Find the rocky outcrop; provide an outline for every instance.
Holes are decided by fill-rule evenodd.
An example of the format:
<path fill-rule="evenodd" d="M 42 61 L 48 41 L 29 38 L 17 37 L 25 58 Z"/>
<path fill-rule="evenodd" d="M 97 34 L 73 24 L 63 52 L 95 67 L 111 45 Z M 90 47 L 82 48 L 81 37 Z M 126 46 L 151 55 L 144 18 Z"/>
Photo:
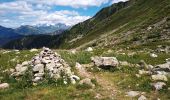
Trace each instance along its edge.
<path fill-rule="evenodd" d="M 91 60 L 93 61 L 94 65 L 97 65 L 95 66 L 104 68 L 109 67 L 113 67 L 113 68 L 118 66 L 119 64 L 118 60 L 116 59 L 118 58 L 112 57 L 92 57 Z"/>
<path fill-rule="evenodd" d="M 54 52 L 48 48 L 45 48 L 44 46 L 43 50 L 39 54 L 34 57 L 33 57 L 31 61 L 26 61 L 21 64 L 17 64 L 17 66 L 15 68 L 15 72 L 10 75 L 17 77 L 21 76 L 25 74 L 25 72 L 29 70 L 33 74 L 32 78 L 32 82 L 33 82 L 37 83 L 45 78 L 45 75 L 47 75 L 51 78 L 55 79 L 56 80 L 63 77 L 64 83 L 68 83 L 69 80 L 72 84 L 75 84 L 77 80 L 79 80 L 81 79 L 77 76 L 72 72 L 71 73 L 71 68 L 60 56 L 60 55 Z"/>

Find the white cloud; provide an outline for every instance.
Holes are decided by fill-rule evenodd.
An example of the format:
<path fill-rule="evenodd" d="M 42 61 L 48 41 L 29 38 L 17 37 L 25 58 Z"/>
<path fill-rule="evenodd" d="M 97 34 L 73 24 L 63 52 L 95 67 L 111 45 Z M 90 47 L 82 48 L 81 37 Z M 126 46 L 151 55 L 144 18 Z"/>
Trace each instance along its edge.
<path fill-rule="evenodd" d="M 27 3 L 28 2 L 22 1 L 17 1 L 15 2 L 1 3 L 0 6 L 0 11 L 4 11 L 2 12 L 7 11 L 16 11 L 14 12 L 18 11 L 16 12 L 21 11 L 27 11 L 25 12 L 33 10 L 31 9 L 32 7 L 32 5 Z"/>
<path fill-rule="evenodd" d="M 62 10 L 61 11 L 57 11 L 53 13 L 49 14 L 46 16 L 41 16 L 37 21 L 35 24 L 45 24 L 49 23 L 47 24 L 63 23 L 67 25 L 73 25 L 88 19 L 91 17 L 89 16 L 81 16 L 77 13 L 79 12 L 74 11 Z"/>
<path fill-rule="evenodd" d="M 112 0 L 111 3 L 111 4 L 120 2 L 123 1 L 121 2 L 129 1 L 127 0 Z"/>
<path fill-rule="evenodd" d="M 36 4 L 52 5 L 66 6 L 70 6 L 74 8 L 84 8 L 92 6 L 101 6 L 103 4 L 108 3 L 109 0 L 25 0 L 28 2 Z"/>

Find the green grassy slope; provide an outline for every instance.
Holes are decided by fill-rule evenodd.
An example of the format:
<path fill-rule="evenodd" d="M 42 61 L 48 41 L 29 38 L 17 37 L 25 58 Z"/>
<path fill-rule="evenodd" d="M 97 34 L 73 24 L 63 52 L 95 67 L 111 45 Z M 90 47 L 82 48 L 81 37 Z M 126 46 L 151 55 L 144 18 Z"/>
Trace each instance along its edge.
<path fill-rule="evenodd" d="M 106 34 L 111 31 L 118 28 L 119 27 L 124 25 L 126 26 L 113 33 L 114 34 L 122 34 L 123 31 L 124 33 L 128 31 L 133 30 L 147 29 L 148 26 L 156 23 L 160 21 L 169 16 L 170 12 L 170 1 L 168 0 L 136 0 L 138 1 L 133 1 L 133 3 L 125 3 L 113 5 L 111 7 L 117 6 L 119 9 L 119 7 L 123 9 L 118 10 L 107 17 L 104 16 L 104 18 L 103 20 L 99 21 L 98 19 L 100 19 L 105 15 L 107 15 L 110 10 L 106 10 L 111 8 L 106 8 L 102 10 L 95 16 L 91 19 L 75 26 L 68 32 L 66 36 L 66 40 L 63 46 L 64 47 L 68 48 L 72 48 L 77 47 L 92 40 L 97 39 L 103 34 Z M 83 38 L 80 39 L 71 43 L 69 41 L 75 37 L 82 34 L 84 34 Z M 138 36 L 138 34 L 134 33 L 130 36 L 134 36 L 134 35 Z M 91 25 L 93 25 L 92 29 L 89 29 L 90 24 Z M 155 31 L 157 31 L 157 29 L 152 30 Z M 147 36 L 149 34 L 143 34 Z M 159 31 L 162 30 L 164 29 L 160 29 Z M 160 39 L 162 38 L 158 38 L 158 40 Z M 95 17 L 97 16 L 97 19 Z M 85 29 L 86 31 L 86 32 L 84 31 Z M 121 39 L 120 42 L 122 42 Z M 94 25 L 92 24 L 95 23 Z"/>

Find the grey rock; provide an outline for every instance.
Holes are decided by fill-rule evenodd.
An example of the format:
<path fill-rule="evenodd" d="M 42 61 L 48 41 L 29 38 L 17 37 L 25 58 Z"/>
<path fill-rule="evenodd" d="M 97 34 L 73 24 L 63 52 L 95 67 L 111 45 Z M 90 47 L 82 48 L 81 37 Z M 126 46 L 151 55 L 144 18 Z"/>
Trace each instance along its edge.
<path fill-rule="evenodd" d="M 146 70 L 150 69 L 149 68 L 145 61 L 143 60 L 142 59 L 139 63 L 140 67 Z"/>
<path fill-rule="evenodd" d="M 31 81 L 36 82 L 37 82 L 43 79 L 42 77 L 36 77 Z"/>
<path fill-rule="evenodd" d="M 152 73 L 150 71 L 140 70 L 139 69 L 139 74 L 142 75 L 150 75 Z"/>
<path fill-rule="evenodd" d="M 44 73 L 37 73 L 33 75 L 36 77 L 43 77 L 44 75 Z"/>
<path fill-rule="evenodd" d="M 79 77 L 75 75 L 71 75 L 70 78 L 76 80 L 80 80 L 80 78 Z"/>
<path fill-rule="evenodd" d="M 170 72 L 170 62 L 168 62 L 164 64 L 156 65 L 157 66 L 153 69 L 156 71 L 163 71 Z"/>
<path fill-rule="evenodd" d="M 139 91 L 130 91 L 126 93 L 127 95 L 127 96 L 131 97 L 135 97 L 139 95 L 140 94 Z"/>
<path fill-rule="evenodd" d="M 129 66 L 130 64 L 126 61 L 121 61 L 120 64 L 122 66 Z"/>
<path fill-rule="evenodd" d="M 150 76 L 152 77 L 152 80 L 157 81 L 168 81 L 167 77 L 164 75 L 156 74 L 158 75 L 154 75 Z"/>
<path fill-rule="evenodd" d="M 119 64 L 118 60 L 114 57 L 92 57 L 91 59 L 94 63 L 95 65 L 99 67 L 106 66 L 117 67 Z"/>
<path fill-rule="evenodd" d="M 163 89 L 164 86 L 166 86 L 166 83 L 162 82 L 156 82 L 158 83 L 154 83 L 153 85 L 156 90 L 160 90 Z"/>
<path fill-rule="evenodd" d="M 144 96 L 142 95 L 137 99 L 140 100 L 146 100 L 148 99 Z"/>
<path fill-rule="evenodd" d="M 151 52 L 150 57 L 155 58 L 157 58 L 159 56 L 153 53 L 152 54 Z"/>
<path fill-rule="evenodd" d="M 37 52 L 39 50 L 34 48 L 29 51 L 31 52 Z"/>
<path fill-rule="evenodd" d="M 93 48 L 92 47 L 88 47 L 85 51 L 92 52 L 93 50 Z"/>
<path fill-rule="evenodd" d="M 55 66 L 55 63 L 48 63 L 50 64 L 46 64 L 46 69 L 49 71 L 53 71 Z"/>
<path fill-rule="evenodd" d="M 28 66 L 30 62 L 26 61 L 25 60 L 22 64 L 22 66 Z"/>
<path fill-rule="evenodd" d="M 44 65 L 42 64 L 38 64 L 34 66 L 33 69 L 34 72 L 44 73 Z"/>
<path fill-rule="evenodd" d="M 38 59 L 33 62 L 34 65 L 41 64 L 41 60 Z"/>

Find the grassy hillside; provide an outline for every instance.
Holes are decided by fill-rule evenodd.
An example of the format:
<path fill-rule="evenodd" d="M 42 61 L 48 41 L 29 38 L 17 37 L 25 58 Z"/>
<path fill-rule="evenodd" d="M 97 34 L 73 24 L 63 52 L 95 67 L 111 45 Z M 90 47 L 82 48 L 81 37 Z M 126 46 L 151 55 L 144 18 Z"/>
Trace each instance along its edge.
<path fill-rule="evenodd" d="M 166 39 L 167 40 L 170 38 L 169 33 L 170 31 L 168 30 L 169 24 L 169 17 L 170 1 L 168 0 L 137 0 L 130 3 L 126 2 L 127 3 L 119 3 L 106 8 L 102 10 L 95 16 L 89 20 L 86 21 L 75 26 L 70 30 L 66 36 L 65 44 L 61 47 L 72 48 L 77 47 L 88 42 L 96 39 L 97 41 L 94 42 L 103 42 L 104 38 L 107 42 L 111 42 L 116 40 L 117 38 L 118 42 L 115 44 L 119 44 L 123 42 L 134 42 L 130 40 L 136 39 L 137 37 L 139 41 L 143 39 L 143 40 L 157 38 L 157 41 Z M 116 11 L 110 15 L 106 17 L 101 15 L 107 15 L 110 10 L 112 7 L 118 7 Z M 83 35 L 82 38 L 81 38 L 76 41 L 70 41 L 77 37 L 81 35 Z M 94 24 L 90 24 L 94 27 L 88 28 L 90 22 Z M 150 25 L 152 29 L 148 31 L 147 30 Z M 109 35 L 105 37 L 99 37 L 104 34 L 104 35 Z M 165 20 L 162 24 L 158 23 L 164 20 Z M 167 31 L 163 32 L 161 32 L 165 29 Z M 102 18 L 103 16 L 103 20 L 99 20 Z M 150 38 L 145 38 L 145 37 L 149 37 Z M 167 38 L 162 38 L 165 37 Z M 146 41 L 142 42 L 143 43 Z"/>

